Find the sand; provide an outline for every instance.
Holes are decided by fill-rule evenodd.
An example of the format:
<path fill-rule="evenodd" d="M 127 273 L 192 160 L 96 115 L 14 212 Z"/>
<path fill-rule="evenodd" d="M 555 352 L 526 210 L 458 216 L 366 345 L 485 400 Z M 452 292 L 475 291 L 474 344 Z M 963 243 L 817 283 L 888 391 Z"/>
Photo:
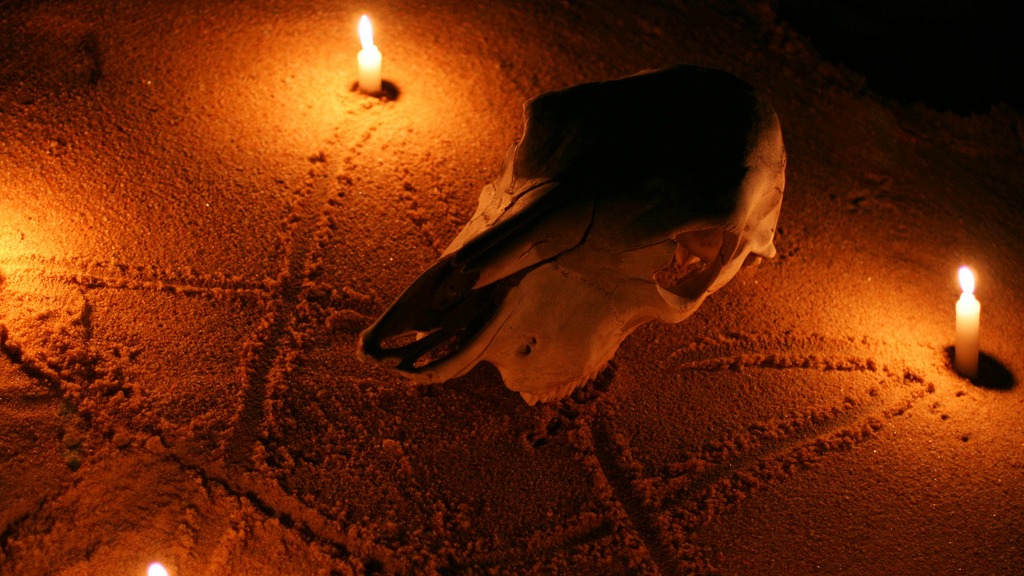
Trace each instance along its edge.
<path fill-rule="evenodd" d="M 236 574 L 1017 574 L 1024 560 L 1024 297 L 1024 116 L 1006 103 L 961 113 L 877 92 L 868 76 L 827 58 L 768 3 L 626 5 L 612 0 L 502 3 L 346 2 L 102 2 L 0 3 L 0 575 L 142 574 L 156 560 L 176 576 Z M 678 63 L 731 71 L 768 94 L 780 117 L 790 160 L 775 259 L 744 270 L 685 323 L 644 325 L 628 338 L 600 378 L 561 403 L 530 407 L 486 364 L 452 382 L 423 388 L 355 355 L 357 337 L 455 236 L 521 130 L 521 103 L 542 92 Z M 957 269 L 963 263 L 975 268 L 981 311 L 982 374 L 971 382 L 950 368 Z M 357 18 L 365 11 L 375 20 L 390 99 L 354 93 Z"/>

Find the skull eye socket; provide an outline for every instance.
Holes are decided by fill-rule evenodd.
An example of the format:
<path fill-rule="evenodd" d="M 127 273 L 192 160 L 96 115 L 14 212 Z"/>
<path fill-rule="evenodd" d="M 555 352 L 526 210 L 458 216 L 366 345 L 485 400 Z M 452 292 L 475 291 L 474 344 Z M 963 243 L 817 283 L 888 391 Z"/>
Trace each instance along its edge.
<path fill-rule="evenodd" d="M 687 253 L 706 262 L 711 260 L 720 253 L 724 240 L 723 229 L 702 229 L 679 233 L 675 238 L 678 246 L 675 259 L 680 259 L 686 256 L 683 252 Z"/>
<path fill-rule="evenodd" d="M 704 294 L 717 277 L 724 263 L 730 259 L 738 243 L 738 236 L 723 229 L 701 229 L 679 233 L 675 238 L 677 245 L 672 261 L 654 274 L 654 279 L 661 288 L 688 300 L 694 300 Z"/>

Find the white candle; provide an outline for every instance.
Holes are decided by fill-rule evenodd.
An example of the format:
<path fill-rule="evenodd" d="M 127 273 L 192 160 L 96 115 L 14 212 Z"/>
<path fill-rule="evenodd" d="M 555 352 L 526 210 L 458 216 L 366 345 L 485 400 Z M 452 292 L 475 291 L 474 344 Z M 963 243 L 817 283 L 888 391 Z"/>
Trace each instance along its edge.
<path fill-rule="evenodd" d="M 957 372 L 969 378 L 975 378 L 978 372 L 979 342 L 980 304 L 973 294 L 975 286 L 975 279 L 970 269 L 965 266 L 959 269 L 959 280 L 963 291 L 956 305 L 954 365 Z"/>
<path fill-rule="evenodd" d="M 381 74 L 382 55 L 380 51 L 374 44 L 373 39 L 372 26 L 367 15 L 362 15 L 358 29 L 362 48 L 357 55 L 359 79 L 358 83 L 360 91 L 369 94 L 377 94 L 381 92 L 382 85 Z"/>

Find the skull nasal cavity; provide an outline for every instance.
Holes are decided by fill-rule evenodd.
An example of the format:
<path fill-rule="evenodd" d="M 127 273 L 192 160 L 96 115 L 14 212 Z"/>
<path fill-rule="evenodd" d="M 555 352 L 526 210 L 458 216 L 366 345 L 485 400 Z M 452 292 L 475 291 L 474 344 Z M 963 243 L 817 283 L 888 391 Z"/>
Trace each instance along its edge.
<path fill-rule="evenodd" d="M 536 345 L 537 341 L 536 337 L 530 337 L 528 342 L 518 347 L 516 351 L 519 356 L 527 356 L 531 354 L 533 349 L 533 346 Z"/>

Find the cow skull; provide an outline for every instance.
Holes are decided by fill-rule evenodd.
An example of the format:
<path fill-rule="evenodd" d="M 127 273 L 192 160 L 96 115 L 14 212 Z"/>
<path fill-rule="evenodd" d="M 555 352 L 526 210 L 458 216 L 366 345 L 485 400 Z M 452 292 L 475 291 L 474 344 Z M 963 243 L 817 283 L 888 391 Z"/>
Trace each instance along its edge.
<path fill-rule="evenodd" d="M 774 256 L 773 240 L 784 188 L 785 155 L 778 119 L 765 98 L 745 83 L 721 71 L 682 66 L 601 83 L 585 84 L 535 97 L 525 105 L 525 128 L 522 140 L 511 148 L 499 177 L 484 188 L 475 214 L 434 265 L 425 271 L 360 338 L 360 355 L 389 363 L 404 375 L 423 383 L 440 382 L 463 375 L 483 360 L 496 365 L 506 385 L 530 403 L 560 399 L 599 373 L 631 330 L 648 321 L 679 322 L 693 313 L 708 295 L 726 284 L 746 262 Z"/>

